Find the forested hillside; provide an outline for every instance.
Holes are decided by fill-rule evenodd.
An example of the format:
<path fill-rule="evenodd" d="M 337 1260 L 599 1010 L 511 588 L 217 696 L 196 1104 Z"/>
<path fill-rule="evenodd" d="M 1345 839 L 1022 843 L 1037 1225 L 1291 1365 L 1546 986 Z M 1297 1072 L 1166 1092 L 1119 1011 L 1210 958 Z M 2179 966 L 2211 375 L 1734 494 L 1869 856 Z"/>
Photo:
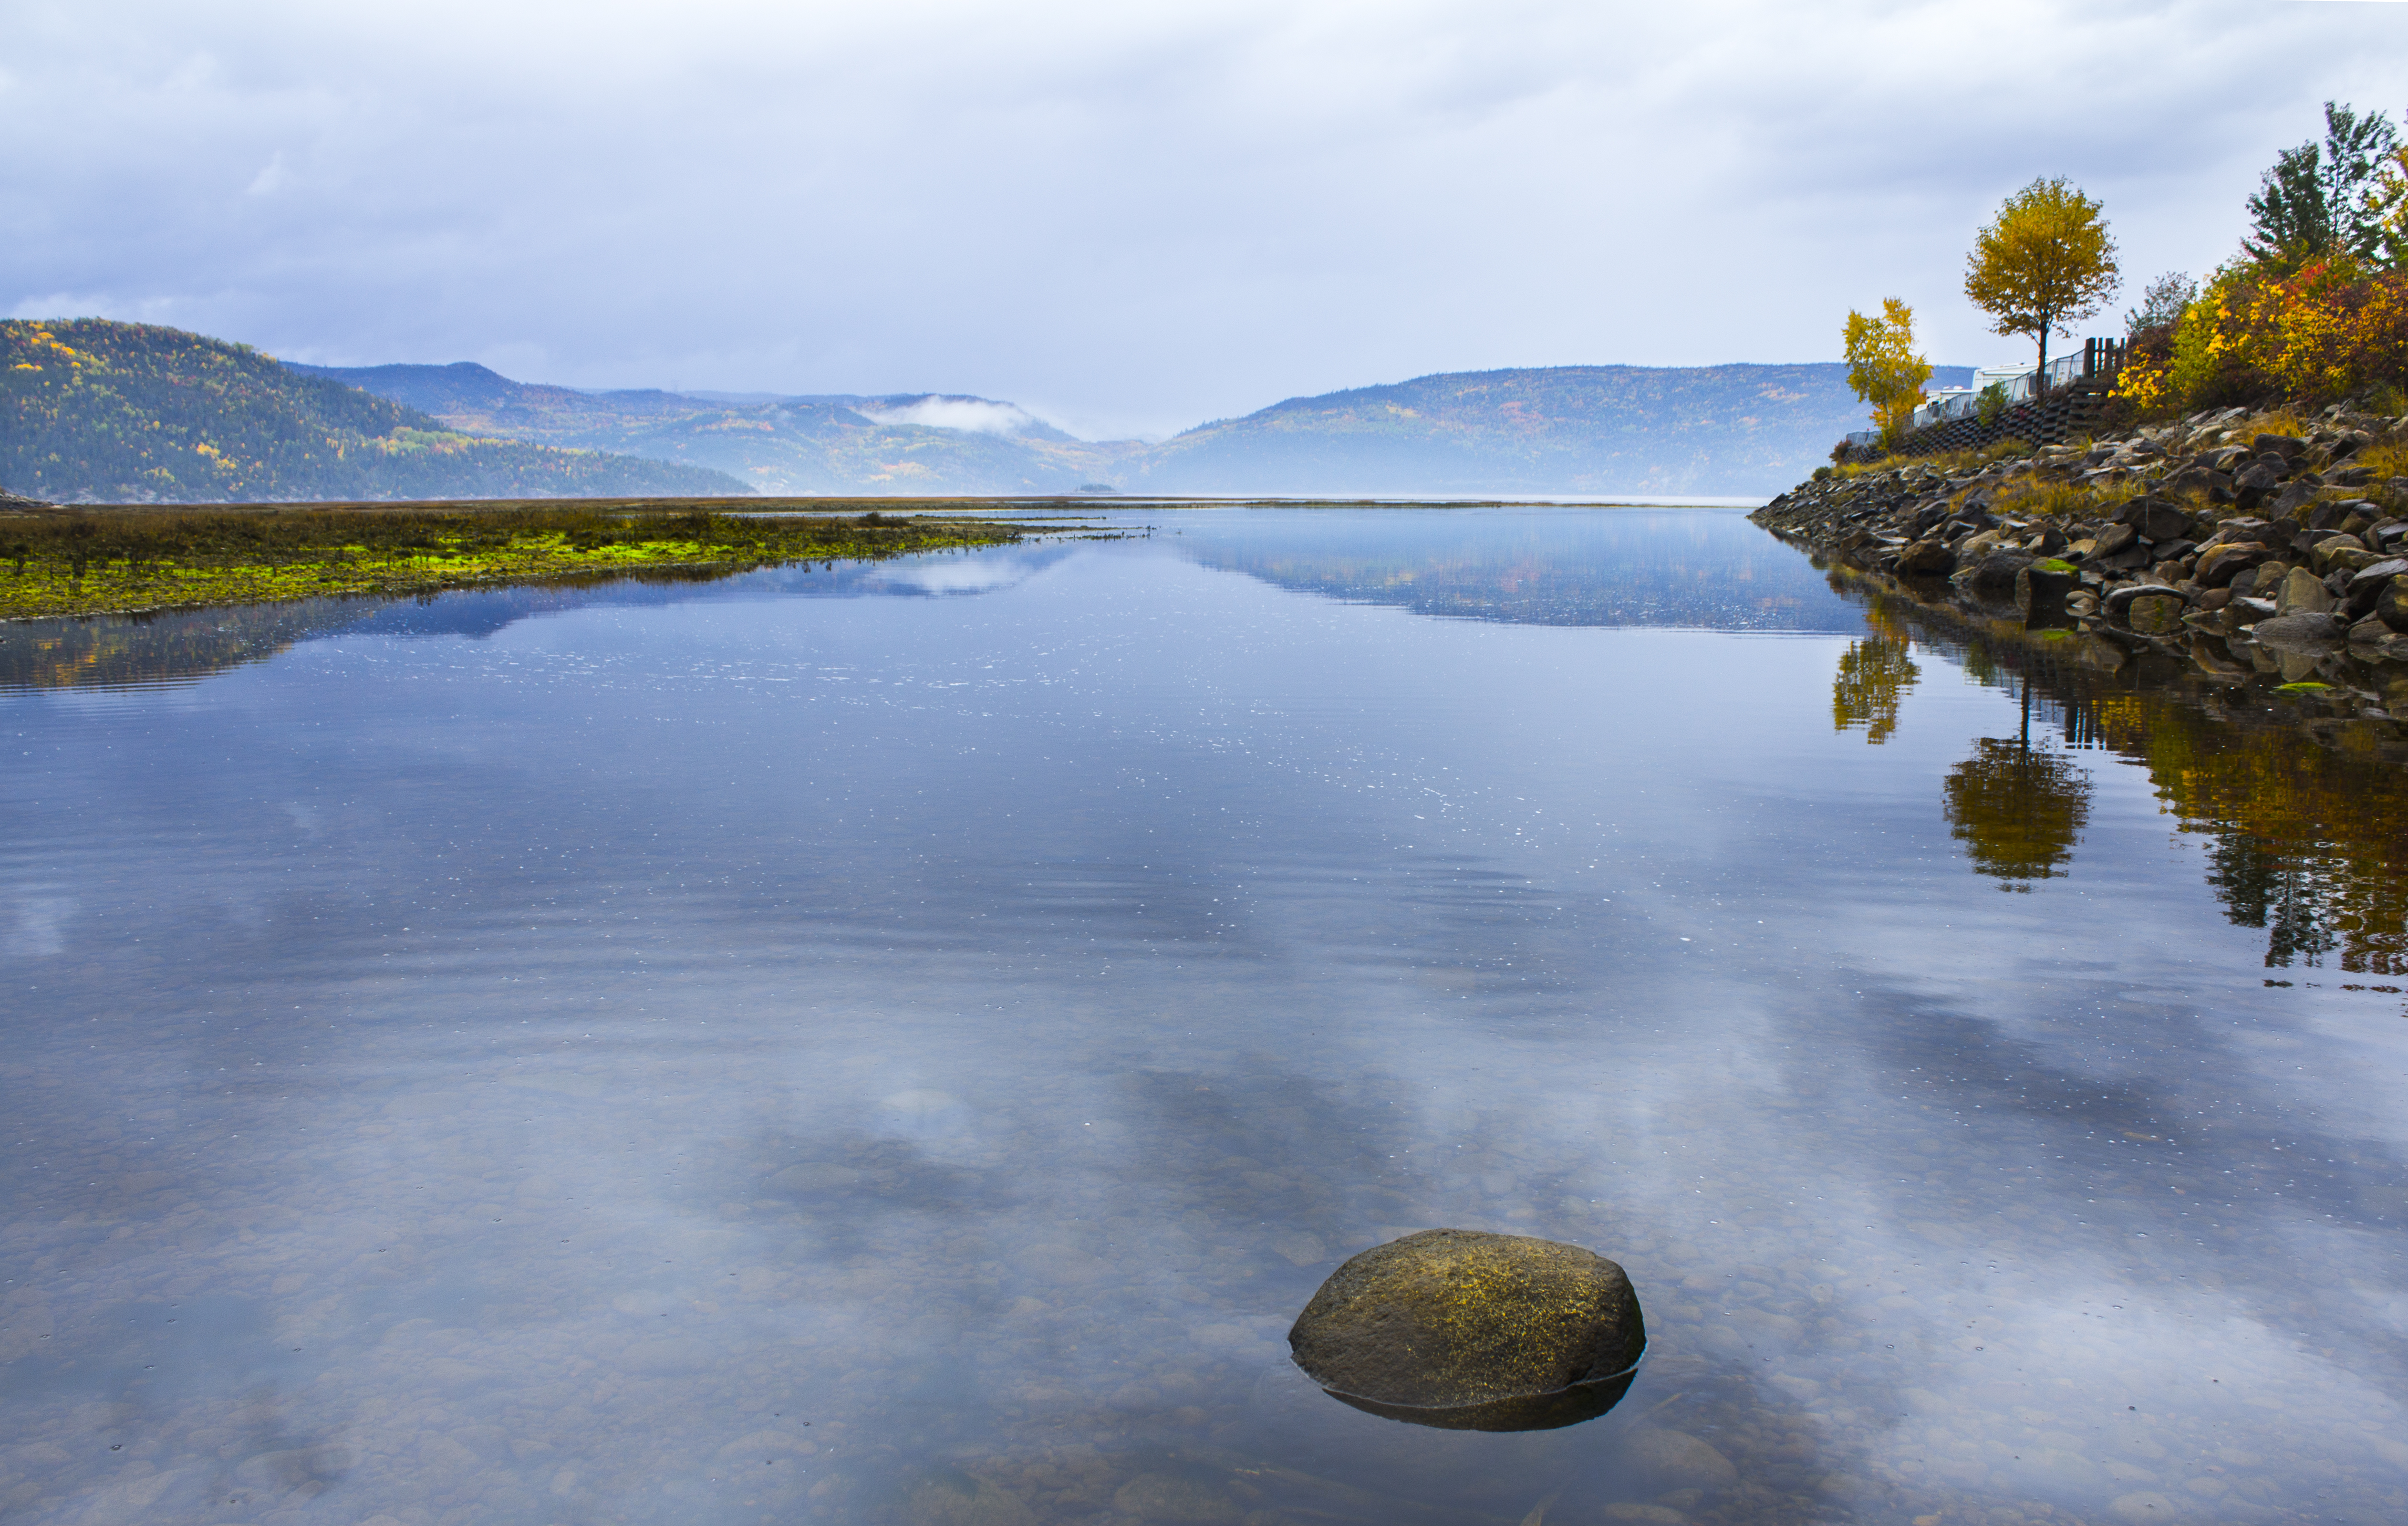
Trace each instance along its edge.
<path fill-rule="evenodd" d="M 767 494 L 1054 494 L 1111 474 L 1140 443 L 1098 444 L 1081 441 L 1005 404 L 957 398 L 996 415 L 1019 415 L 1009 431 L 942 427 L 888 418 L 928 396 L 810 396 L 739 402 L 649 389 L 594 393 L 509 380 L 480 365 L 465 363 L 335 368 L 294 366 L 296 372 L 338 381 L 423 410 L 455 429 L 566 447 L 607 451 L 716 468 Z"/>
<path fill-rule="evenodd" d="M 1285 401 L 1244 417 L 1199 425 L 1148 452 L 1125 486 L 1176 492 L 1747 495 L 1778 491 L 1827 459 L 1834 441 L 1865 423 L 1865 408 L 1848 388 L 1845 367 L 1833 363 L 1695 367 L 1570 367 L 1452 373 Z M 1962 385 L 1971 368 L 1937 367 L 1932 385 Z"/>
<path fill-rule="evenodd" d="M 1096 481 L 1142 494 L 1747 495 L 1777 491 L 1827 459 L 1832 443 L 1867 420 L 1840 364 L 1737 365 L 1709 367 L 1570 367 L 1447 374 L 1286 401 L 1239 419 L 1213 421 L 1162 442 L 1079 440 L 1038 422 L 998 433 L 898 422 L 896 414 L 917 398 L 811 396 L 738 402 L 655 391 L 589 393 L 511 381 L 472 363 L 309 370 L 424 410 L 455 429 L 712 466 L 769 493 L 1059 494 Z M 1962 383 L 1969 368 L 1939 367 L 1934 385 Z"/>
<path fill-rule="evenodd" d="M 735 401 L 657 391 L 594 393 L 513 381 L 472 363 L 333 369 L 280 364 L 249 348 L 160 327 L 81 321 L 0 324 L 0 488 L 64 501 L 175 501 L 681 496 L 738 494 L 1053 495 L 1100 482 L 1132 493 L 1225 495 L 1748 495 L 1771 492 L 1805 474 L 1866 414 L 1837 363 L 1698 367 L 1570 367 L 1443 374 L 1283 402 L 1240 418 L 1211 422 L 1161 442 L 1078 440 L 1001 402 L 956 397 L 815 396 Z M 1941 367 L 1933 384 L 1962 382 L 1964 368 Z M 913 420 L 953 417 L 982 424 L 964 428 Z"/>
<path fill-rule="evenodd" d="M 734 496 L 750 489 L 719 472 L 658 461 L 467 436 L 404 405 L 322 378 L 302 375 L 251 348 L 155 325 L 81 320 L 70 322 L 0 321 L 0 490 L 62 502 L 209 502 L 557 497 Z"/>

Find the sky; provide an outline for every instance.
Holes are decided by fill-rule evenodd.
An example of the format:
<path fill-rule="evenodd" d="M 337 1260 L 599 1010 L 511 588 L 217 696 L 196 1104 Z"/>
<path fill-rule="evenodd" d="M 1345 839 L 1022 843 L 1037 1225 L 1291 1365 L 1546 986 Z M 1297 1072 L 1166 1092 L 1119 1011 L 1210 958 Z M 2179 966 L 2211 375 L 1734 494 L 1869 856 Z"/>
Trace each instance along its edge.
<path fill-rule="evenodd" d="M 2102 202 L 2122 251 L 2126 292 L 2083 332 L 2111 333 L 2154 275 L 2209 269 L 2237 249 L 2245 197 L 2278 150 L 2317 135 L 2328 97 L 2401 116 L 2408 98 L 2408 5 L 2295 0 L 2184 4 L 1506 0 L 1025 0 L 1020 5 L 805 0 L 0 0 L 0 310 L 14 317 L 104 316 L 183 326 L 320 365 L 475 360 L 525 382 L 788 393 L 958 393 L 1010 400 L 1084 437 L 1157 436 L 1298 396 L 1451 370 L 1572 364 L 1837 360 L 1845 312 L 1902 295 L 1935 362 L 1988 366 L 2026 358 L 2029 342 L 1994 337 L 1961 295 L 1964 251 L 2003 197 L 2039 175 L 2064 175 Z"/>

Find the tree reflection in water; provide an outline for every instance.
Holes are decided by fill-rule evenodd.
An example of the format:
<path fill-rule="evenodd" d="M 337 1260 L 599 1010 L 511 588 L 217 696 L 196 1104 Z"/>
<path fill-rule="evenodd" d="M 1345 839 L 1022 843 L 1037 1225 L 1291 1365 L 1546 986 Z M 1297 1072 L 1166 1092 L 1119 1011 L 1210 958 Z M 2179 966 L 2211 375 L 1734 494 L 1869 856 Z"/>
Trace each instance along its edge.
<path fill-rule="evenodd" d="M 2392 724 L 2331 718 L 2315 697 L 2272 691 L 2272 682 L 2209 681 L 2185 666 L 2144 654 L 2120 672 L 2086 666 L 2071 644 L 2032 639 L 2018 629 L 1985 626 L 1916 605 L 1847 573 L 1833 571 L 1831 587 L 1863 605 L 1879 638 L 1940 653 L 1985 686 L 2023 690 L 2026 729 L 2014 741 L 1987 740 L 1947 780 L 1944 803 L 1955 836 L 1966 842 L 1975 869 L 2021 887 L 2061 871 L 2086 817 L 2088 782 L 2063 750 L 2028 746 L 2033 721 L 2062 735 L 2064 750 L 2100 749 L 2145 768 L 2159 801 L 2182 832 L 2206 838 L 2206 879 L 2233 925 L 2266 930 L 2266 968 L 2321 967 L 2394 980 L 2408 973 L 2408 743 Z M 1849 670 L 1843 658 L 1834 706 Z M 2397 995 L 2397 985 L 2363 987 Z"/>
<path fill-rule="evenodd" d="M 1943 785 L 1945 813 L 1954 837 L 1964 842 L 1974 871 L 2000 879 L 2004 890 L 2029 891 L 2031 881 L 2062 874 L 2087 817 L 2091 785 L 2088 773 L 2059 751 L 2030 746 L 2031 695 L 2028 684 L 2023 686 L 2022 730 L 2016 739 L 1980 738 L 1974 756 L 1954 767 Z"/>
<path fill-rule="evenodd" d="M 2246 832 L 2226 831 L 2209 847 L 2209 882 L 2234 925 L 2270 929 L 2266 967 L 2287 967 L 2296 960 L 2314 968 L 2336 944 L 2337 939 L 2329 925 L 2331 910 L 2345 897 L 2348 886 L 2317 862 L 2295 863 Z"/>
<path fill-rule="evenodd" d="M 1911 645 L 1904 640 L 1879 634 L 1855 642 L 1842 655 L 1833 683 L 1834 728 L 1842 731 L 1861 727 L 1868 743 L 1878 745 L 1888 740 L 1898 727 L 1900 703 L 1920 677 L 1920 670 L 1911 659 Z"/>

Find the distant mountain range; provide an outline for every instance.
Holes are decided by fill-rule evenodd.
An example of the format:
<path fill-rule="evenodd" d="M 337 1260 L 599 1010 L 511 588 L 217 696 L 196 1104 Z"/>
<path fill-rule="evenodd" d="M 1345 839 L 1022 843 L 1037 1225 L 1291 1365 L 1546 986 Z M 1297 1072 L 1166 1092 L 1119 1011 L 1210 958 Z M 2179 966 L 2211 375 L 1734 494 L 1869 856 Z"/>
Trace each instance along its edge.
<path fill-rule="evenodd" d="M 0 321 L 0 489 L 54 501 L 132 502 L 304 501 L 550 497 L 724 497 L 749 494 L 745 484 L 716 471 L 653 459 L 567 450 L 457 432 L 422 411 L 339 382 L 301 374 L 250 348 L 162 327 L 84 320 L 51 323 Z"/>
<path fill-rule="evenodd" d="M 1845 366 L 1835 363 L 1697 367 L 1569 367 L 1438 374 L 1403 382 L 1288 400 L 1236 420 L 1218 421 L 1186 431 L 1147 453 L 1130 474 L 1138 484 L 1153 490 L 1473 495 L 1507 494 L 1733 496 L 1781 492 L 1828 460 L 1832 444 L 1865 420 L 1865 406 L 1847 389 Z M 1971 367 L 1938 367 L 1935 384 L 1962 384 Z"/>
<path fill-rule="evenodd" d="M 1708 367 L 1569 367 L 1455 373 L 1285 401 L 1240 418 L 1210 422 L 1162 442 L 1079 440 L 1007 402 L 953 395 L 717 396 L 649 391 L 591 393 L 512 382 L 477 365 L 294 367 L 408 403 L 461 431 L 714 467 L 767 493 L 1050 494 L 1099 482 L 1140 494 L 1442 495 L 1752 495 L 1781 491 L 1827 460 L 1830 446 L 1866 418 L 1840 364 L 1735 365 Z M 1970 367 L 1939 367 L 1936 384 L 1962 384 Z"/>
<path fill-rule="evenodd" d="M 510 381 L 480 366 L 465 362 L 443 366 L 400 365 L 349 368 L 290 366 L 297 373 L 350 385 L 418 409 L 461 432 L 709 467 L 767 494 L 1033 495 L 1070 492 L 1110 471 L 1143 444 L 1096 445 L 1076 439 L 1009 403 L 940 395 L 729 397 L 647 390 L 592 393 Z"/>
<path fill-rule="evenodd" d="M 1281 402 L 1240 418 L 1212 421 L 1163 441 L 1082 441 L 1007 401 L 948 394 L 781 396 L 580 390 L 512 381 L 474 363 L 337 367 L 278 363 L 248 348 L 161 328 L 91 321 L 7 324 L 0 367 L 0 488 L 54 498 L 132 499 L 701 495 L 1056 495 L 1104 485 L 1127 494 L 1370 496 L 1756 496 L 1792 486 L 1866 418 L 1838 363 L 1695 367 L 1564 367 L 1445 374 Z M 1963 384 L 1970 367 L 1938 367 L 1933 384 Z"/>

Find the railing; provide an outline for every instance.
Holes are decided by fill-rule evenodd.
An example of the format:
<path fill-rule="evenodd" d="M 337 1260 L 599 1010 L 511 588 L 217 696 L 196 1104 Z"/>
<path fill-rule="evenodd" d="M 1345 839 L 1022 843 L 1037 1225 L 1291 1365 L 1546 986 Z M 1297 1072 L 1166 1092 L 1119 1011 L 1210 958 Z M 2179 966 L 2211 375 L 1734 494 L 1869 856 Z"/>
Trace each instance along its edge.
<path fill-rule="evenodd" d="M 2128 350 L 2128 341 L 2095 338 L 2086 339 L 2081 349 L 2050 360 L 2043 374 L 2039 368 L 1997 384 L 2009 406 L 2026 401 L 2075 382 L 2112 377 L 2120 369 Z M 1908 429 L 1977 415 L 1983 393 L 1968 390 L 1932 400 L 1916 409 L 1908 421 Z M 1879 429 L 1850 432 L 1845 439 L 1850 445 L 1869 445 L 1882 438 Z"/>

